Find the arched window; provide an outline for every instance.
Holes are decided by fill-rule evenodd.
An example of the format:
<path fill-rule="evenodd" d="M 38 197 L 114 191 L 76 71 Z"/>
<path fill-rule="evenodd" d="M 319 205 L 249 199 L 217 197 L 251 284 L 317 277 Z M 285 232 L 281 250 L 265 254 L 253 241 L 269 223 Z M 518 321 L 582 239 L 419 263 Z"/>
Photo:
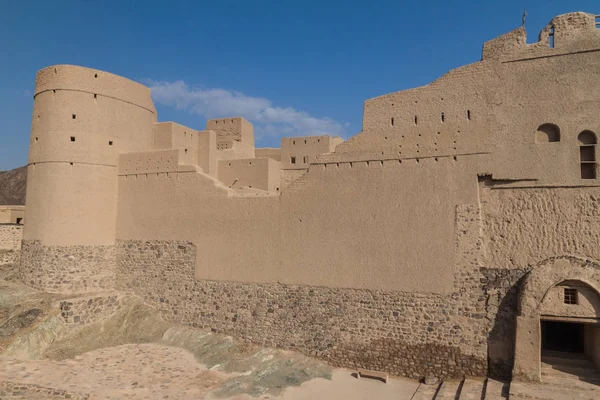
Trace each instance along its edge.
<path fill-rule="evenodd" d="M 580 133 L 578 137 L 578 140 L 580 152 L 580 157 L 581 179 L 596 179 L 596 173 L 597 169 L 596 164 L 596 152 L 595 150 L 597 142 L 597 136 L 591 131 L 587 130 Z"/>
<path fill-rule="evenodd" d="M 549 123 L 545 123 L 538 127 L 535 136 L 535 142 L 539 143 L 560 142 L 560 130 L 558 126 L 554 124 Z"/>

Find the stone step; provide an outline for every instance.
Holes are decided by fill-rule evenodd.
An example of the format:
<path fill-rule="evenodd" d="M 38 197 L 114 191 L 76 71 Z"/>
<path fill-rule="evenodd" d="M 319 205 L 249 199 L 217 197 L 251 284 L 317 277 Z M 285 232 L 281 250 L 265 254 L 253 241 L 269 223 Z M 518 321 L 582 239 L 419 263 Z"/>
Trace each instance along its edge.
<path fill-rule="evenodd" d="M 600 399 L 600 385 L 596 383 L 578 379 L 570 376 L 558 375 L 551 376 L 543 375 L 542 378 L 542 382 L 543 384 L 553 388 L 572 388 L 576 390 L 594 391 L 598 391 L 598 399 Z"/>
<path fill-rule="evenodd" d="M 462 383 L 461 381 L 444 381 L 441 385 L 435 397 L 435 400 L 455 400 L 459 390 Z"/>
<path fill-rule="evenodd" d="M 509 389 L 509 383 L 496 380 L 488 378 L 486 382 L 485 389 L 485 393 L 484 400 L 503 400 L 508 399 Z"/>
<path fill-rule="evenodd" d="M 481 400 L 484 392 L 484 387 L 485 379 L 481 378 L 466 378 L 463 382 L 461 387 L 459 400 Z"/>
<path fill-rule="evenodd" d="M 600 399 L 600 390 L 580 390 L 570 387 L 565 387 L 550 385 L 546 383 L 541 384 L 520 382 L 513 381 L 510 385 L 510 389 L 509 400 L 565 400 L 569 399 L 584 400 L 596 400 Z"/>
<path fill-rule="evenodd" d="M 440 384 L 431 385 L 427 385 L 423 383 L 421 383 L 411 398 L 411 400 L 430 400 L 434 399 L 439 388 Z"/>

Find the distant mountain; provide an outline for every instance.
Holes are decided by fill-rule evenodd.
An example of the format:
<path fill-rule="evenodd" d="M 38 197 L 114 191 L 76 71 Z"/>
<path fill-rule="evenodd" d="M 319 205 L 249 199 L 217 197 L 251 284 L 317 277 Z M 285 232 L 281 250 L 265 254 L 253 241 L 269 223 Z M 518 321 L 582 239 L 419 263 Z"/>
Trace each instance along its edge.
<path fill-rule="evenodd" d="M 0 205 L 24 205 L 25 203 L 27 172 L 27 166 L 22 167 L 7 171 L 0 171 Z"/>

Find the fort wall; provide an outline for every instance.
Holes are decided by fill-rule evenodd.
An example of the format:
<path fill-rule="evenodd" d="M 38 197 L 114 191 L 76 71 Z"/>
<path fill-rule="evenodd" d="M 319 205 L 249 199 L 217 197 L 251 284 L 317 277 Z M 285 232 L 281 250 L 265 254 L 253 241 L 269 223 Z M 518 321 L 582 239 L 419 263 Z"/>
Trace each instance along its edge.
<path fill-rule="evenodd" d="M 254 138 L 253 127 L 248 121 L 241 117 L 212 119 L 207 121 L 206 129 L 216 131 L 218 141 L 233 140 L 244 143 L 250 146 L 254 147 Z"/>
<path fill-rule="evenodd" d="M 256 148 L 255 151 L 255 157 L 258 158 L 268 157 L 273 159 L 276 161 L 281 161 L 281 149 L 279 148 Z"/>
<path fill-rule="evenodd" d="M 194 279 L 194 261 L 203 257 L 190 241 L 127 240 L 119 242 L 119 266 L 117 280 L 122 289 L 134 291 L 149 303 L 157 307 L 168 320 L 239 337 L 258 344 L 296 350 L 340 366 L 369 368 L 417 378 L 431 374 L 445 378 L 467 375 L 484 375 L 487 371 L 487 360 L 484 345 L 478 344 L 480 331 L 476 326 L 485 321 L 481 307 L 484 303 L 471 297 L 474 292 L 470 290 L 464 295 L 447 296 L 432 294 L 336 288 L 279 283 L 249 283 Z M 467 283 L 479 285 L 479 279 L 472 279 Z"/>
<path fill-rule="evenodd" d="M 314 136 L 287 138 L 283 138 L 281 142 L 281 160 L 283 169 L 305 169 L 316 160 L 317 156 L 333 152 L 340 139 L 339 137 L 333 138 L 327 135 Z"/>
<path fill-rule="evenodd" d="M 254 188 L 274 192 L 280 191 L 280 163 L 270 158 L 253 158 L 251 159 L 223 160 L 219 161 L 218 174 L 218 179 L 225 185 L 231 187 L 245 187 Z"/>
<path fill-rule="evenodd" d="M 150 174 L 142 179 L 119 178 L 119 216 L 117 226 L 117 239 L 180 240 L 192 241 L 203 256 L 197 259 L 197 278 L 234 281 L 275 282 L 324 286 L 449 293 L 452 284 L 454 208 L 460 204 L 477 203 L 477 182 L 472 171 L 483 160 L 474 156 L 460 159 L 447 158 L 381 162 L 366 162 L 317 165 L 285 189 L 279 197 L 243 197 L 216 186 L 206 175 L 196 173 Z M 163 217 L 156 218 L 156 209 L 167 210 Z M 420 243 L 436 243 L 430 247 Z M 214 268 L 215 264 L 228 267 Z"/>

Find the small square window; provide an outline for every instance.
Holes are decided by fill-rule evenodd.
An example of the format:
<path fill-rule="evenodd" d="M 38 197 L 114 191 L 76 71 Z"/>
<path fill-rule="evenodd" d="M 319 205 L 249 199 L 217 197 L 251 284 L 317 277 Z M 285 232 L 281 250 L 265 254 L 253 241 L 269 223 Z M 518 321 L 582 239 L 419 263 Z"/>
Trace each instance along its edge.
<path fill-rule="evenodd" d="M 72 114 L 72 119 L 76 119 L 76 114 Z"/>
<path fill-rule="evenodd" d="M 73 136 L 70 137 L 71 142 L 75 142 L 75 137 Z"/>
<path fill-rule="evenodd" d="M 113 145 L 113 141 L 109 141 L 109 146 L 112 146 Z"/>
<path fill-rule="evenodd" d="M 564 303 L 566 304 L 575 305 L 579 304 L 578 301 L 578 293 L 577 289 L 569 288 L 564 288 Z"/>
<path fill-rule="evenodd" d="M 293 157 L 293 155 L 290 159 L 291 164 L 296 164 L 296 157 Z"/>

